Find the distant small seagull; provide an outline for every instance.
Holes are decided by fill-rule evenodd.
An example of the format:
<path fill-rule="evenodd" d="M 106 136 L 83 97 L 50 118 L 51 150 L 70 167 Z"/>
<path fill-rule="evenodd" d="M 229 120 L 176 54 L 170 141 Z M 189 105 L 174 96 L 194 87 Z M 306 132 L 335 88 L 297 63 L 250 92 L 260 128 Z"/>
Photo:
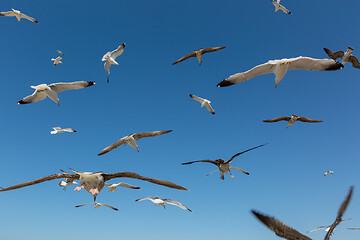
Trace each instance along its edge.
<path fill-rule="evenodd" d="M 198 59 L 199 63 L 200 66 L 202 62 L 202 56 L 203 54 L 212 52 L 224 49 L 225 47 L 213 47 L 211 48 L 206 48 L 204 49 L 202 48 L 198 50 L 194 50 L 194 52 L 186 55 L 183 57 L 179 59 L 173 63 L 171 64 L 174 65 L 178 63 L 183 61 L 192 57 L 196 57 Z"/>
<path fill-rule="evenodd" d="M 295 115 L 292 114 L 291 117 L 281 117 L 272 119 L 264 120 L 262 121 L 265 122 L 270 123 L 282 121 L 288 121 L 288 123 L 287 128 L 294 124 L 297 121 L 299 121 L 313 123 L 317 123 L 322 122 L 324 121 L 311 119 L 308 118 Z"/>
<path fill-rule="evenodd" d="M 129 184 L 121 182 L 120 183 L 112 184 L 105 183 L 105 186 L 109 187 L 109 191 L 107 192 L 114 192 L 115 190 L 118 191 L 117 188 L 118 186 L 127 188 L 136 189 L 140 189 L 140 187 L 133 186 Z"/>
<path fill-rule="evenodd" d="M 166 203 L 177 206 L 185 210 L 192 212 L 192 210 L 191 210 L 179 202 L 174 200 L 168 199 L 161 199 L 158 197 L 146 197 L 144 198 L 143 198 L 135 200 L 135 202 L 145 200 L 149 200 L 156 204 L 154 205 L 157 206 L 161 206 L 165 209 L 166 209 L 165 204 Z"/>
<path fill-rule="evenodd" d="M 62 129 L 59 127 L 53 127 L 54 131 L 49 132 L 52 134 L 54 134 L 68 132 L 78 132 L 75 130 L 70 128 L 66 128 Z"/>
<path fill-rule="evenodd" d="M 246 81 L 253 78 L 264 74 L 273 73 L 276 75 L 275 82 L 275 89 L 283 78 L 288 70 L 302 69 L 312 71 L 314 70 L 319 71 L 324 71 L 337 70 L 343 68 L 343 64 L 339 63 L 332 59 L 318 59 L 307 57 L 301 57 L 287 59 L 275 60 L 271 60 L 264 64 L 259 65 L 245 72 L 239 73 L 232 75 L 221 82 L 216 87 L 224 87 L 233 85 L 242 82 Z"/>
<path fill-rule="evenodd" d="M 62 52 L 63 51 L 57 50 L 56 50 L 59 54 L 64 55 Z"/>
<path fill-rule="evenodd" d="M 54 59 L 53 57 L 52 59 L 50 60 L 54 62 L 53 65 L 55 66 L 60 63 L 62 64 L 61 59 L 62 61 L 62 57 L 60 56 L 58 56 L 58 57 Z"/>
<path fill-rule="evenodd" d="M 97 82 L 85 81 L 76 81 L 78 82 L 62 83 L 54 83 L 49 85 L 45 84 L 41 84 L 36 86 L 31 86 L 31 88 L 35 89 L 35 92 L 31 95 L 28 96 L 17 102 L 17 104 L 25 104 L 37 102 L 43 100 L 48 96 L 49 98 L 55 102 L 60 106 L 59 101 L 57 94 L 63 91 L 68 90 L 72 90 L 84 88 L 94 85 Z"/>
<path fill-rule="evenodd" d="M 122 145 L 124 145 L 128 144 L 139 152 L 138 146 L 136 142 L 137 141 L 140 139 L 148 137 L 152 137 L 162 135 L 170 132 L 173 130 L 168 130 L 166 131 L 161 131 L 147 132 L 143 132 L 139 133 L 131 134 L 128 136 L 121 138 L 119 138 L 120 140 L 105 148 L 98 154 L 99 156 L 109 152 Z"/>
<path fill-rule="evenodd" d="M 232 169 L 237 170 L 247 175 L 251 175 L 249 173 L 243 170 L 236 167 L 230 167 L 230 163 L 231 163 L 233 159 L 242 154 L 255 149 L 263 146 L 267 144 L 263 144 L 258 146 L 257 146 L 244 151 L 236 154 L 233 156 L 227 161 L 223 160 L 225 159 L 208 160 L 204 160 L 194 161 L 190 162 L 182 163 L 182 165 L 186 165 L 198 162 L 204 162 L 211 163 L 217 166 L 219 169 L 216 170 L 208 174 L 207 175 L 207 176 L 219 170 L 221 179 L 224 180 L 224 174 L 228 172 L 229 172 L 232 178 L 234 179 L 234 177 L 231 172 L 230 170 Z"/>
<path fill-rule="evenodd" d="M 103 56 L 102 61 L 106 61 L 104 65 L 105 71 L 106 69 L 107 77 L 107 82 L 109 83 L 110 66 L 113 64 L 118 65 L 119 65 L 116 61 L 115 59 L 123 53 L 125 47 L 125 43 L 122 43 L 117 49 L 111 52 L 108 52 Z"/>
<path fill-rule="evenodd" d="M 291 11 L 290 11 L 284 7 L 284 6 L 280 4 L 280 0 L 274 1 L 275 0 L 271 0 L 273 4 L 275 7 L 275 12 L 277 12 L 279 10 L 283 11 L 284 13 L 291 14 Z"/>
<path fill-rule="evenodd" d="M 329 174 L 333 174 L 334 172 L 330 170 L 326 172 L 325 171 L 324 176 L 325 176 Z"/>
<path fill-rule="evenodd" d="M 308 234 L 310 232 L 316 231 L 320 229 L 325 229 L 325 230 L 327 233 L 330 229 L 331 225 L 329 226 L 321 226 L 308 231 L 307 230 Z M 343 220 L 340 222 L 340 223 L 350 220 L 351 218 Z"/>
<path fill-rule="evenodd" d="M 93 203 L 89 203 L 76 206 L 75 206 L 76 208 L 81 207 L 87 205 L 95 205 L 95 208 L 99 208 L 101 206 L 105 206 L 110 208 L 116 211 L 118 211 L 118 209 L 112 206 L 106 204 L 95 202 Z"/>
<path fill-rule="evenodd" d="M 330 58 L 334 59 L 335 60 L 339 58 L 342 59 L 342 63 L 343 65 L 347 62 L 351 62 L 353 67 L 356 68 L 360 69 L 360 63 L 358 59 L 353 55 L 352 56 L 353 48 L 349 47 L 348 47 L 347 51 L 344 54 L 344 51 L 341 51 L 333 52 L 330 50 L 326 48 L 324 48 L 324 50 Z"/>
<path fill-rule="evenodd" d="M 69 186 L 79 184 L 74 180 L 77 178 L 64 178 L 64 181 L 60 181 L 59 184 L 60 187 L 63 187 L 63 190 L 66 191 L 66 187 Z M 68 173 L 60 169 L 60 171 L 64 174 L 68 174 Z"/>
<path fill-rule="evenodd" d="M 38 23 L 38 21 L 33 18 L 26 15 L 22 13 L 18 10 L 12 9 L 12 11 L 4 12 L 0 12 L 0 16 L 6 16 L 10 17 L 15 16 L 20 23 L 21 18 L 24 18 L 33 22 Z"/>
<path fill-rule="evenodd" d="M 360 228 L 347 228 L 350 230 L 360 230 Z"/>
<path fill-rule="evenodd" d="M 290 240 L 312 240 L 312 239 L 302 234 L 296 230 L 286 225 L 282 222 L 273 217 L 267 216 L 260 213 L 254 210 L 250 210 L 255 216 L 257 218 L 278 236 L 285 239 Z"/>
<path fill-rule="evenodd" d="M 194 96 L 196 95 L 189 94 L 190 97 L 195 100 L 201 103 L 201 109 L 204 105 L 208 110 L 208 111 L 214 115 L 215 115 L 215 111 L 213 109 L 210 104 L 212 102 L 208 100 L 200 97 Z"/>

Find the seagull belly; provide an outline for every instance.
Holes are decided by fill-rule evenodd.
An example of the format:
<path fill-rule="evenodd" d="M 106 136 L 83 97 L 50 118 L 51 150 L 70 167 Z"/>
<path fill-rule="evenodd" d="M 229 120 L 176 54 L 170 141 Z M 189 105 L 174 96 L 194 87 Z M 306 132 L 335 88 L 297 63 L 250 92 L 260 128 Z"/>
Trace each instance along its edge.
<path fill-rule="evenodd" d="M 285 75 L 288 69 L 289 65 L 289 63 L 285 62 L 279 62 L 281 63 L 277 63 L 274 70 L 274 74 L 276 75 L 275 82 L 275 88 L 283 78 Z"/>
<path fill-rule="evenodd" d="M 220 172 L 222 173 L 226 173 L 230 171 L 230 167 L 229 164 L 220 164 L 219 167 Z"/>
<path fill-rule="evenodd" d="M 104 184 L 104 179 L 102 175 L 100 174 L 87 173 L 85 174 L 81 174 L 79 179 L 82 186 L 83 185 L 85 189 L 85 190 L 92 194 L 93 196 L 97 196 L 99 193 L 103 188 L 105 183 Z M 99 191 L 97 193 L 93 190 L 96 189 Z"/>

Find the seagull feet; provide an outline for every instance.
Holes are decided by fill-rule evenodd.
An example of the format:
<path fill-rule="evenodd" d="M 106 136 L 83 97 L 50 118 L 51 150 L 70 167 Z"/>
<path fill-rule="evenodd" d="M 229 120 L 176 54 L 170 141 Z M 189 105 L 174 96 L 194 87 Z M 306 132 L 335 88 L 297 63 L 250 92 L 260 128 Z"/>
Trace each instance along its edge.
<path fill-rule="evenodd" d="M 76 190 L 79 191 L 83 188 L 85 188 L 81 185 L 79 186 L 78 186 L 73 190 L 76 191 Z"/>
<path fill-rule="evenodd" d="M 90 189 L 90 191 L 89 191 L 93 196 L 99 194 L 99 192 L 98 188 L 93 188 L 95 189 Z"/>
<path fill-rule="evenodd" d="M 235 178 L 232 174 L 231 176 L 233 180 Z"/>

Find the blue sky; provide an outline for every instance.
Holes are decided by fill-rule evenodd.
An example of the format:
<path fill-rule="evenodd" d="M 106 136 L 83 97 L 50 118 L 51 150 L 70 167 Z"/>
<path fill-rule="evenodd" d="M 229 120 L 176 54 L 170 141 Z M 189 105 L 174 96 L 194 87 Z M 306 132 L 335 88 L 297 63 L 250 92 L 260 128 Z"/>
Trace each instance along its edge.
<path fill-rule="evenodd" d="M 349 46 L 353 46 L 355 55 L 360 56 L 359 32 L 354 25 L 357 19 L 360 2 L 355 0 L 281 1 L 293 14 L 275 13 L 270 0 L 258 1 L 179 1 L 120 1 L 112 0 L 104 1 L 80 0 L 76 1 L 2 0 L 0 12 L 15 8 L 37 19 L 39 25 L 23 19 L 19 24 L 15 18 L 0 17 L 2 35 L 0 39 L 2 91 L 0 101 L 2 130 L 0 140 L 2 156 L 0 186 L 5 187 L 58 172 L 69 167 L 82 171 L 102 171 L 106 172 L 133 171 L 142 175 L 172 181 L 187 188 L 191 191 L 178 191 L 149 183 L 130 179 L 113 179 L 112 184 L 121 181 L 141 187 L 141 190 L 122 189 L 110 194 L 105 187 L 97 200 L 120 208 L 118 212 L 105 208 L 86 207 L 75 209 L 75 205 L 91 202 L 93 197 L 87 192 L 62 191 L 57 180 L 0 194 L 0 238 L 6 240 L 34 239 L 41 240 L 49 239 L 58 240 L 66 237 L 94 239 L 185 239 L 268 239 L 276 237 L 250 214 L 250 209 L 255 209 L 276 217 L 303 233 L 317 226 L 331 224 L 351 185 L 355 186 L 353 198 L 344 217 L 353 219 L 338 227 L 332 239 L 356 239 L 360 232 L 347 230 L 346 227 L 360 227 L 359 189 L 359 112 L 357 108 L 360 98 L 359 70 L 347 63 L 341 71 L 329 72 L 289 71 L 275 90 L 273 74 L 264 75 L 228 88 L 216 88 L 216 84 L 230 75 L 247 70 L 268 60 L 301 56 L 325 58 L 324 47 L 334 50 L 345 50 Z M 80 81 L 97 81 L 96 85 L 86 89 L 64 92 L 59 95 L 61 108 L 49 99 L 20 107 L 16 102 L 34 91 L 29 86 L 45 83 Z M 229 158 L 235 153 L 268 142 L 268 145 L 245 154 L 233 161 L 233 165 L 250 172 L 250 177 L 235 171 L 234 181 L 228 174 L 222 182 L 216 172 L 208 178 L 204 176 L 217 168 L 209 164 L 182 166 L 182 162 L 204 159 Z M 96 154 L 121 137 L 136 132 L 171 129 L 172 133 L 138 142 L 140 153 L 128 146 L 119 148 L 101 157 Z M 320 124 L 296 123 L 287 130 L 286 123 L 265 124 L 261 120 L 294 114 L 325 121 Z M 151 202 L 133 202 L 144 196 L 156 196 L 178 200 L 191 209 L 193 213 L 171 206 L 166 209 L 155 208 Z M 124 42 L 126 46 L 124 53 L 117 60 L 121 66 L 111 66 L 110 84 L 106 84 L 106 75 L 101 58 L 108 51 L 112 51 Z M 201 67 L 194 58 L 171 67 L 172 62 L 196 49 L 226 45 L 224 50 L 205 55 Z M 215 116 L 188 97 L 189 93 L 210 99 L 216 112 Z M 79 133 L 50 135 L 51 128 L 57 126 L 75 128 Z M 56 48 L 64 52 L 63 64 L 54 67 L 50 59 L 57 56 Z M 323 239 L 325 232 L 319 231 L 307 235 L 314 239 Z M 333 170 L 335 174 L 323 178 L 323 172 Z"/>

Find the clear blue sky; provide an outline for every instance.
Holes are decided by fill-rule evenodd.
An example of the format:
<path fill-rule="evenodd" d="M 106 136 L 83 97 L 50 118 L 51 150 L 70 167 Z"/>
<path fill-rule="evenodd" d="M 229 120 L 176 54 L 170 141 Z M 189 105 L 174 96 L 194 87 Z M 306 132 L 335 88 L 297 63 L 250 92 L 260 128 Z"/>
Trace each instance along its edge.
<path fill-rule="evenodd" d="M 357 27 L 360 2 L 355 0 L 281 1 L 293 14 L 275 13 L 270 0 L 256 1 L 203 1 L 158 0 L 154 1 L 82 0 L 74 1 L 2 0 L 0 12 L 15 8 L 37 19 L 39 25 L 23 19 L 19 24 L 15 18 L 0 17 L 0 35 L 2 92 L 0 96 L 1 124 L 2 128 L 0 140 L 1 149 L 0 186 L 5 187 L 58 172 L 69 167 L 82 171 L 102 171 L 106 172 L 133 171 L 145 176 L 168 180 L 187 187 L 190 191 L 180 191 L 132 179 L 113 179 L 112 183 L 122 181 L 141 187 L 141 191 L 122 188 L 112 194 L 105 188 L 98 197 L 98 201 L 118 207 L 118 212 L 105 208 L 95 209 L 91 206 L 75 209 L 75 205 L 91 202 L 93 197 L 85 191 L 74 192 L 70 186 L 65 193 L 58 185 L 58 180 L 0 194 L 0 239 L 5 240 L 61 240 L 67 237 L 82 239 L 152 239 L 163 240 L 204 239 L 208 240 L 229 239 L 276 239 L 275 235 L 267 229 L 250 214 L 250 208 L 275 216 L 303 233 L 317 226 L 331 224 L 351 185 L 355 186 L 353 198 L 344 217 L 353 218 L 336 229 L 333 239 L 358 239 L 360 232 L 347 230 L 346 227 L 360 227 L 359 148 L 360 141 L 359 134 L 360 70 L 353 68 L 349 62 L 343 70 L 332 72 L 289 71 L 275 90 L 273 73 L 227 88 L 216 88 L 216 84 L 230 75 L 247 70 L 268 60 L 301 56 L 325 58 L 324 47 L 334 50 L 345 50 L 349 46 L 354 47 L 354 54 L 360 57 L 360 34 Z M 16 102 L 34 91 L 29 86 L 44 83 L 79 81 L 77 80 L 97 81 L 96 85 L 86 89 L 64 92 L 59 95 L 61 108 L 49 99 L 37 103 L 19 106 Z M 222 182 L 217 173 L 205 178 L 216 167 L 206 163 L 182 166 L 182 162 L 204 159 L 229 158 L 235 153 L 267 142 L 271 144 L 246 154 L 233 161 L 233 166 L 249 171 L 250 177 L 235 171 L 234 181 L 228 174 Z M 171 134 L 138 141 L 140 152 L 128 146 L 119 148 L 101 157 L 96 156 L 98 152 L 119 138 L 135 132 L 173 129 Z M 178 200 L 193 210 L 193 214 L 170 205 L 166 210 L 155 208 L 151 202 L 133 202 L 144 196 L 156 196 Z M 286 130 L 286 123 L 264 124 L 261 120 L 293 114 L 324 120 L 321 124 L 296 123 Z M 106 75 L 101 58 L 108 51 L 112 51 L 124 42 L 126 46 L 124 53 L 117 60 L 121 66 L 111 66 L 110 84 L 106 84 Z M 201 67 L 194 58 L 171 67 L 172 62 L 196 49 L 226 45 L 225 50 L 205 55 Z M 216 112 L 215 117 L 189 97 L 189 93 L 210 99 Z M 50 135 L 51 128 L 57 126 L 75 128 L 79 133 Z M 63 64 L 54 67 L 50 59 L 57 56 L 56 48 L 64 52 Z M 307 235 L 314 239 L 323 239 L 325 232 L 321 230 Z M 323 172 L 333 170 L 335 174 L 323 178 Z"/>

